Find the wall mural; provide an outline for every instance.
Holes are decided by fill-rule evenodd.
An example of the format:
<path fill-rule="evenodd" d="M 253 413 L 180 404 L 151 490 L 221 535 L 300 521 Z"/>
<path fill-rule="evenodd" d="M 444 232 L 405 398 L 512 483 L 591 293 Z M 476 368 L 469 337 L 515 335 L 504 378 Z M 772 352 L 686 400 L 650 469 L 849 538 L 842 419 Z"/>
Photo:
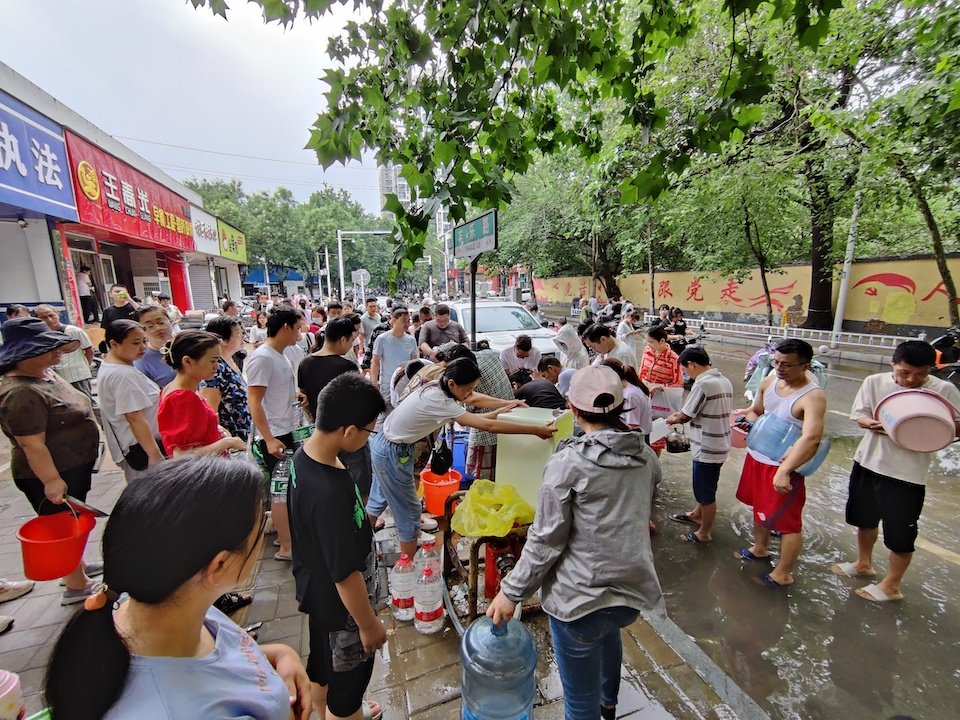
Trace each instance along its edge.
<path fill-rule="evenodd" d="M 911 260 L 858 262 L 853 265 L 845 320 L 868 323 L 868 327 L 877 331 L 887 325 L 917 325 L 939 327 L 949 324 L 947 297 L 941 277 L 932 258 Z M 657 305 L 664 303 L 681 308 L 689 314 L 720 312 L 765 315 L 765 299 L 758 273 L 754 272 L 740 280 L 714 273 L 664 272 L 655 275 L 654 300 Z M 767 275 L 775 317 L 786 313 L 789 324 L 800 325 L 805 318 L 810 279 L 810 266 L 790 266 L 779 273 Z M 551 302 L 569 304 L 574 297 L 588 297 L 596 291 L 599 300 L 606 300 L 599 282 L 586 277 L 535 278 L 536 297 Z M 649 277 L 645 274 L 634 274 L 620 278 L 620 289 L 629 300 L 646 307 L 650 299 Z M 960 282 L 960 258 L 952 258 L 948 261 L 955 278 Z M 834 285 L 834 308 L 839 290 L 838 280 Z"/>

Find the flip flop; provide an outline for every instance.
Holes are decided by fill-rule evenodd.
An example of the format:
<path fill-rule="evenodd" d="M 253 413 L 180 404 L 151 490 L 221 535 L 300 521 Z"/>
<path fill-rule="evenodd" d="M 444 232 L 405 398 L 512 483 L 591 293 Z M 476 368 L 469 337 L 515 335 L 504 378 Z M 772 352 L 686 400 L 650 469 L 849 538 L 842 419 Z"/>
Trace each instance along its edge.
<path fill-rule="evenodd" d="M 381 706 L 377 703 L 373 701 L 363 701 L 361 708 L 363 720 L 381 720 L 383 716 L 383 712 Z"/>
<path fill-rule="evenodd" d="M 223 613 L 229 615 L 250 604 L 254 601 L 252 595 L 248 593 L 228 592 L 219 597 L 214 603 L 214 606 Z"/>
<path fill-rule="evenodd" d="M 841 563 L 837 563 L 831 566 L 831 570 L 836 575 L 850 578 L 865 577 L 874 577 L 876 574 L 875 570 L 868 573 L 860 572 L 856 570 L 856 564 L 852 562 L 843 562 Z"/>
<path fill-rule="evenodd" d="M 708 544 L 713 541 L 705 541 L 699 538 L 694 531 L 686 533 L 679 536 L 680 540 L 686 542 L 697 544 Z"/>
<path fill-rule="evenodd" d="M 669 515 L 669 518 L 677 522 L 698 525 L 699 527 L 700 522 L 691 518 L 690 516 L 684 513 L 676 513 Z"/>
<path fill-rule="evenodd" d="M 292 555 L 284 555 L 279 552 L 274 554 L 273 558 L 278 561 L 285 562 L 292 562 Z"/>
<path fill-rule="evenodd" d="M 754 582 L 764 587 L 771 588 L 784 588 L 789 586 L 789 584 L 782 584 L 773 579 L 768 572 L 754 578 Z"/>
<path fill-rule="evenodd" d="M 903 596 L 900 592 L 895 595 L 888 595 L 881 590 L 877 584 L 870 584 L 856 590 L 856 594 L 865 599 L 877 603 L 883 603 L 893 601 L 902 600 Z"/>
<path fill-rule="evenodd" d="M 743 548 L 734 552 L 734 557 L 740 560 L 757 561 L 769 561 L 769 554 L 765 556 L 757 556 L 750 551 L 749 548 Z"/>

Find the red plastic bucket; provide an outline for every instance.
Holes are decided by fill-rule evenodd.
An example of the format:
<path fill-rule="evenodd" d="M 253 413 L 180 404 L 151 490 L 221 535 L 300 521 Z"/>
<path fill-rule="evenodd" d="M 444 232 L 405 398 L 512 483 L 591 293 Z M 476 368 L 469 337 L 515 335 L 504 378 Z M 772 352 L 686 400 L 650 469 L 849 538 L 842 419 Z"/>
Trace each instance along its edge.
<path fill-rule="evenodd" d="M 447 497 L 459 489 L 462 476 L 458 471 L 452 469 L 443 475 L 437 475 L 425 468 L 420 474 L 423 495 L 427 512 L 433 515 L 440 516 L 444 514 L 444 504 Z"/>
<path fill-rule="evenodd" d="M 95 518 L 89 512 L 76 515 L 71 512 L 61 512 L 56 514 L 39 516 L 25 523 L 16 533 L 21 545 L 25 577 L 40 582 L 64 577 L 77 568 L 81 561 L 88 537 L 95 524 Z"/>

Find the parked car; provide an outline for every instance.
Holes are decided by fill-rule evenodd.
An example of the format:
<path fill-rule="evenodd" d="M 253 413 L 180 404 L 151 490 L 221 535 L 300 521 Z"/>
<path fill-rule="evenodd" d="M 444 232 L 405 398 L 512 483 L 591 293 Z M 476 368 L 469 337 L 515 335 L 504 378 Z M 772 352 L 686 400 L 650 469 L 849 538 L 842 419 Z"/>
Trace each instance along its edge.
<path fill-rule="evenodd" d="M 537 320 L 523 305 L 505 300 L 478 299 L 476 303 L 478 321 L 477 326 L 477 340 L 487 340 L 493 350 L 499 351 L 512 346 L 519 335 L 529 335 L 535 348 L 545 357 L 557 355 L 557 348 L 552 339 L 555 335 L 554 331 L 541 326 Z M 451 309 L 451 318 L 461 323 L 469 336 L 473 326 L 470 310 L 470 300 L 465 300 L 447 303 Z"/>

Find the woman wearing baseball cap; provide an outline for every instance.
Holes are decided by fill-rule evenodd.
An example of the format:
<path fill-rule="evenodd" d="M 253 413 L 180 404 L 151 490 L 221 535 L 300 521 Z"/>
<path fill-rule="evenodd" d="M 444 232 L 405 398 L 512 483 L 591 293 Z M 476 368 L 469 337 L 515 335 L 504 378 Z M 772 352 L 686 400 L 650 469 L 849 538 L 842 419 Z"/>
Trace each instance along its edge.
<path fill-rule="evenodd" d="M 665 614 L 660 585 L 654 568 L 649 527 L 653 491 L 660 477 L 659 463 L 640 432 L 628 430 L 621 419 L 624 404 L 623 387 L 617 374 L 607 366 L 581 368 L 573 375 L 567 397 L 576 420 L 586 434 L 563 442 L 545 467 L 536 515 L 517 565 L 502 581 L 501 590 L 486 612 L 495 623 L 512 618 L 517 604 L 541 587 L 542 606 L 548 617 L 564 694 L 565 718 L 572 720 L 601 717 L 615 719 L 622 655 L 620 629 L 634 622 L 641 608 Z"/>

